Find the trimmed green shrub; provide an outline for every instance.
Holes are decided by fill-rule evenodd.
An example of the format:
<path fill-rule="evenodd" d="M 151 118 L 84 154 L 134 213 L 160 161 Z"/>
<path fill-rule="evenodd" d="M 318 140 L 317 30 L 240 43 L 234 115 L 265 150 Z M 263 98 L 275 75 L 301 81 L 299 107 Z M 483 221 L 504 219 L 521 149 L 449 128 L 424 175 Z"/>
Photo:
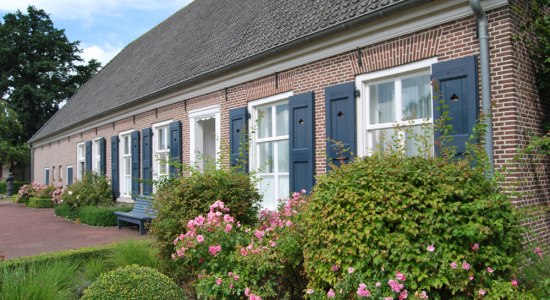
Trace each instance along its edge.
<path fill-rule="evenodd" d="M 7 183 L 4 181 L 0 181 L 0 194 L 6 194 L 7 192 Z"/>
<path fill-rule="evenodd" d="M 117 219 L 113 212 L 119 211 L 128 212 L 132 210 L 132 206 L 108 207 L 83 206 L 85 207 L 79 207 L 77 217 L 82 223 L 94 226 L 103 226 L 108 227 L 117 225 Z"/>
<path fill-rule="evenodd" d="M 367 284 L 368 288 L 374 290 L 374 282 L 382 282 L 386 288 L 388 280 L 396 280 L 397 271 L 405 275 L 407 291 L 428 291 L 430 298 L 448 299 L 454 296 L 476 295 L 481 287 L 491 295 L 492 282 L 502 280 L 509 285 L 517 254 L 521 249 L 521 232 L 516 214 L 508 197 L 498 191 L 496 182 L 487 180 L 481 167 L 471 167 L 472 162 L 466 159 L 454 162 L 441 158 L 406 157 L 399 154 L 376 154 L 371 157 L 363 158 L 334 169 L 327 174 L 319 177 L 314 192 L 303 216 L 305 269 L 310 279 L 310 288 L 326 290 L 339 284 L 348 273 L 347 268 L 354 268 L 354 278 Z"/>
<path fill-rule="evenodd" d="M 128 212 L 132 210 L 132 206 L 126 205 L 106 207 L 87 206 L 81 207 L 72 207 L 65 203 L 60 205 L 55 205 L 55 214 L 60 217 L 75 220 L 79 219 L 82 223 L 94 226 L 103 226 L 108 227 L 117 225 L 117 220 L 114 214 L 117 211 Z"/>
<path fill-rule="evenodd" d="M 53 208 L 53 203 L 51 198 L 40 198 L 32 197 L 28 199 L 27 205 L 28 207 L 39 208 Z"/>
<path fill-rule="evenodd" d="M 134 299 L 164 299 L 168 300 L 175 299 L 184 299 L 183 291 L 168 277 L 154 269 L 135 265 L 129 265 L 101 275 L 97 280 L 84 290 L 83 300 Z"/>
<path fill-rule="evenodd" d="M 208 166 L 203 173 L 196 169 L 191 169 L 189 176 L 183 176 L 179 178 L 168 180 L 158 186 L 153 206 L 157 212 L 157 217 L 152 221 L 150 231 L 159 241 L 163 257 L 169 258 L 173 250 L 173 241 L 182 231 L 189 220 L 199 215 L 208 213 L 210 204 L 218 200 L 223 201 L 235 218 L 243 224 L 252 224 L 256 222 L 261 198 L 251 175 L 231 170 L 223 170 Z"/>
<path fill-rule="evenodd" d="M 56 216 L 68 219 L 74 220 L 78 218 L 78 208 L 76 207 L 72 207 L 67 204 L 63 204 L 59 205 L 55 205 L 54 207 L 54 211 Z"/>
<path fill-rule="evenodd" d="M 100 176 L 93 173 L 88 173 L 83 176 L 82 181 L 78 181 L 70 185 L 63 193 L 61 197 L 63 203 L 73 207 L 92 206 L 109 206 L 114 203 L 114 199 L 109 181 L 105 176 Z"/>

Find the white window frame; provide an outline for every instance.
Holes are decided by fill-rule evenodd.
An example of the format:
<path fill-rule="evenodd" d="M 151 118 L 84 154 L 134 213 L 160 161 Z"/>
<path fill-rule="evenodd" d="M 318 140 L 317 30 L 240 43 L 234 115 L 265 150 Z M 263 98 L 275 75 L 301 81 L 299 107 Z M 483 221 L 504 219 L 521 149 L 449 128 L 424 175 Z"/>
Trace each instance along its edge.
<path fill-rule="evenodd" d="M 50 168 L 46 167 L 48 168 L 44 168 L 44 184 L 49 184 L 47 185 L 51 184 L 51 180 L 50 179 L 51 175 L 50 172 Z"/>
<path fill-rule="evenodd" d="M 153 180 L 156 181 L 162 178 L 162 177 L 169 176 L 170 141 L 170 123 L 175 120 L 168 120 L 166 121 L 160 122 L 152 125 L 153 137 L 152 135 L 153 143 L 152 147 L 153 171 Z M 159 174 L 160 166 L 161 162 L 159 157 L 159 153 L 161 153 L 158 149 L 158 130 L 163 127 L 167 128 L 166 129 L 166 144 L 167 148 L 162 151 L 162 153 L 165 153 L 167 158 L 166 162 L 164 162 L 165 166 L 166 174 Z"/>
<path fill-rule="evenodd" d="M 369 89 L 368 85 L 371 83 L 383 82 L 385 80 L 395 80 L 396 78 L 407 77 L 411 75 L 431 74 L 431 66 L 438 61 L 436 56 L 428 59 L 399 66 L 369 73 L 357 76 L 355 81 L 356 85 L 360 90 L 360 97 L 356 98 L 357 116 L 357 155 L 361 157 L 364 156 L 372 155 L 372 149 L 369 144 L 367 130 L 375 130 L 378 128 L 388 128 L 386 123 L 379 125 L 371 125 L 369 118 Z M 401 121 L 401 111 L 396 109 L 396 121 L 392 123 L 397 126 L 412 126 L 426 124 L 433 124 L 433 106 L 432 109 L 432 117 L 422 120 L 415 120 Z M 396 95 L 396 107 L 401 107 L 401 95 Z"/>
<path fill-rule="evenodd" d="M 77 155 L 76 153 L 77 161 L 77 165 L 76 172 L 77 170 L 76 179 L 77 181 L 82 180 L 83 174 L 85 172 L 86 164 L 86 147 L 85 142 L 80 142 L 82 143 L 77 143 Z M 82 151 L 79 150 L 82 149 Z"/>
<path fill-rule="evenodd" d="M 211 106 L 195 110 L 189 112 L 190 148 L 190 161 L 191 165 L 196 165 L 199 159 L 195 149 L 197 148 L 196 141 L 196 123 L 201 120 L 209 118 L 215 118 L 215 153 L 216 167 L 220 168 L 219 167 L 220 152 L 221 121 L 220 116 L 220 109 L 218 104 Z"/>
<path fill-rule="evenodd" d="M 286 101 L 288 104 L 288 99 L 293 95 L 292 91 L 279 94 L 253 101 L 248 103 L 248 111 L 250 112 L 251 116 L 249 124 L 248 132 L 252 133 L 250 136 L 250 142 L 249 161 L 251 170 L 259 171 L 257 175 L 261 175 L 260 171 L 262 166 L 260 166 L 259 157 L 259 148 L 256 144 L 263 142 L 268 142 L 281 141 L 285 140 L 289 141 L 289 135 L 258 139 L 257 136 L 257 121 L 259 114 L 257 109 L 267 105 L 273 105 L 277 103 Z M 263 200 L 262 207 L 270 209 L 276 209 L 278 199 L 287 197 L 290 195 L 280 195 L 276 194 L 275 203 L 267 203 L 265 199 Z M 279 191 L 279 182 L 278 177 L 284 175 L 289 175 L 290 169 L 288 173 L 274 173 L 275 180 L 274 178 L 275 185 L 274 189 L 277 194 Z M 272 129 L 276 128 L 276 118 L 273 118 Z M 278 152 L 275 148 L 273 155 L 274 157 L 278 157 Z M 265 192 L 260 190 L 262 195 Z M 260 183 L 258 183 L 258 188 L 260 188 Z M 289 119 L 290 117 L 290 109 L 289 111 Z M 291 129 L 289 126 L 289 132 Z"/>
<path fill-rule="evenodd" d="M 73 182 L 75 181 L 74 178 L 75 172 L 74 174 L 74 169 L 73 165 L 67 165 L 66 168 L 66 182 L 63 182 L 63 185 L 66 186 L 67 186 L 67 185 L 69 181 L 69 169 L 72 169 L 73 171 Z"/>
<path fill-rule="evenodd" d="M 91 148 L 92 154 L 92 171 L 97 174 L 100 174 L 101 154 L 100 143 L 100 139 L 101 141 L 102 137 L 99 137 L 92 140 L 92 150 Z"/>
<path fill-rule="evenodd" d="M 130 161 L 130 181 L 133 177 L 132 170 L 132 133 L 137 130 L 132 129 L 125 131 L 119 133 L 119 158 L 118 156 L 119 164 L 119 187 L 120 195 L 119 199 L 126 199 L 130 200 L 132 195 L 131 183 L 129 189 L 130 190 L 126 190 L 125 181 L 125 177 L 126 165 L 124 159 L 129 157 Z M 126 136 L 129 137 L 129 155 L 124 155 L 124 139 Z"/>

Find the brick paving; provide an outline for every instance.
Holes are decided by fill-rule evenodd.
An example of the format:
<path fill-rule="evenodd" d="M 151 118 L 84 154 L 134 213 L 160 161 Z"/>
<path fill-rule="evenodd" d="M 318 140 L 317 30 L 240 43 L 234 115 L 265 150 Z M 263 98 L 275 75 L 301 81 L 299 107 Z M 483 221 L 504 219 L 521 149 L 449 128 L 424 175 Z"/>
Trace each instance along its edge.
<path fill-rule="evenodd" d="M 35 209 L 22 206 L 5 199 L 0 201 L 0 254 L 4 255 L 7 259 L 24 256 L 30 256 L 42 253 L 62 250 L 73 249 L 110 243 L 124 240 L 141 238 L 138 231 L 133 227 L 120 229 L 116 227 L 95 227 L 83 224 L 78 224 L 72 221 L 63 219 L 55 216 L 53 209 Z"/>

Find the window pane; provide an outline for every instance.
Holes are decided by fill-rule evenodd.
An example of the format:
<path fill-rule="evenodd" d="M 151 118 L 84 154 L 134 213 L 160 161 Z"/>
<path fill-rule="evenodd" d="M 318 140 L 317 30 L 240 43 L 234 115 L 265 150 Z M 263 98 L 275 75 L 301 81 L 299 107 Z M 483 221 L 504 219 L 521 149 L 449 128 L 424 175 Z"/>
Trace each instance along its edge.
<path fill-rule="evenodd" d="M 289 176 L 287 175 L 280 175 L 279 178 L 279 189 L 278 198 L 287 198 L 290 196 L 289 191 Z"/>
<path fill-rule="evenodd" d="M 261 181 L 260 182 L 259 187 L 260 193 L 261 193 L 263 197 L 263 201 L 262 206 L 266 208 L 276 208 L 277 204 L 276 202 L 275 185 L 274 176 L 260 176 Z"/>
<path fill-rule="evenodd" d="M 166 145 L 165 140 L 165 128 L 162 127 L 158 129 L 158 150 L 162 150 L 165 149 Z"/>
<path fill-rule="evenodd" d="M 277 172 L 280 173 L 288 173 L 289 165 L 289 141 L 287 140 L 283 140 L 285 141 L 281 141 L 277 142 L 278 152 L 278 168 Z"/>
<path fill-rule="evenodd" d="M 281 104 L 276 106 L 276 112 L 277 116 L 276 125 L 277 136 L 288 135 L 289 125 L 288 104 L 284 103 L 286 104 Z"/>
<path fill-rule="evenodd" d="M 431 107 L 430 80 L 428 75 L 415 77 L 402 80 L 402 89 L 401 93 L 402 99 L 402 107 L 403 119 L 406 120 L 429 118 L 431 117 Z"/>
<path fill-rule="evenodd" d="M 166 166 L 167 162 L 167 157 L 166 153 L 159 153 L 158 157 L 159 171 L 159 175 L 162 175 L 167 174 L 167 170 Z"/>
<path fill-rule="evenodd" d="M 264 107 L 258 109 L 258 118 L 257 122 L 258 126 L 258 137 L 261 138 L 271 137 L 272 135 L 272 107 Z"/>
<path fill-rule="evenodd" d="M 259 148 L 259 168 L 261 173 L 273 173 L 274 171 L 274 155 L 273 150 L 274 146 L 273 142 L 264 142 L 266 143 L 262 143 L 258 144 Z"/>
<path fill-rule="evenodd" d="M 370 131 L 371 145 L 370 143 L 371 150 L 376 151 L 386 152 L 390 151 L 396 151 L 400 145 L 401 137 L 398 131 L 394 128 L 384 129 L 374 130 Z"/>
<path fill-rule="evenodd" d="M 424 125 L 420 125 L 405 128 L 406 144 L 406 152 L 407 156 L 431 156 L 433 152 L 433 136 L 434 136 L 432 124 L 428 124 Z"/>
<path fill-rule="evenodd" d="M 131 175 L 131 161 L 130 157 L 125 157 L 124 160 L 125 167 L 124 168 L 124 174 L 127 175 Z"/>
<path fill-rule="evenodd" d="M 396 121 L 395 112 L 395 97 L 394 82 L 387 82 L 389 83 L 374 84 L 370 86 L 370 93 L 369 97 L 370 101 L 370 124 L 374 124 L 387 123 Z"/>
<path fill-rule="evenodd" d="M 130 154 L 130 137 L 128 136 L 124 136 L 123 139 L 124 143 L 123 141 L 124 147 L 124 152 L 122 153 L 126 154 Z"/>
<path fill-rule="evenodd" d="M 128 194 L 132 193 L 131 192 L 131 176 L 125 176 L 125 189 L 124 191 Z"/>

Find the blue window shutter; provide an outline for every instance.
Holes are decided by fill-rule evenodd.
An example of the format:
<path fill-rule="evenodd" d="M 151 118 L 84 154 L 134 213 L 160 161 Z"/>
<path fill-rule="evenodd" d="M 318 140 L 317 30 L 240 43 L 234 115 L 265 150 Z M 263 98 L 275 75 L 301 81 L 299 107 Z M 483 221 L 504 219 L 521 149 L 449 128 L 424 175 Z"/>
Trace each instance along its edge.
<path fill-rule="evenodd" d="M 170 162 L 171 160 L 170 169 L 170 177 L 174 178 L 179 176 L 181 172 L 180 163 L 181 165 L 182 159 L 181 150 L 182 146 L 181 139 L 181 121 L 175 121 L 170 123 Z"/>
<path fill-rule="evenodd" d="M 229 127 L 230 133 L 229 137 L 230 147 L 230 167 L 236 167 L 241 171 L 248 172 L 248 156 L 247 147 L 241 148 L 248 143 L 247 129 L 248 127 L 248 112 L 246 107 L 229 110 Z"/>
<path fill-rule="evenodd" d="M 328 163 L 338 165 L 342 162 L 349 162 L 356 151 L 356 109 L 355 86 L 354 82 L 350 82 L 325 88 L 326 110 L 326 136 L 327 140 L 326 144 L 328 157 Z"/>
<path fill-rule="evenodd" d="M 140 193 L 140 175 L 139 171 L 140 167 L 140 144 L 139 137 L 140 139 L 139 131 L 134 131 L 131 135 L 131 161 L 132 183 L 132 197 L 134 197 Z"/>
<path fill-rule="evenodd" d="M 73 182 L 73 168 L 68 168 L 67 171 L 67 186 L 70 186 Z"/>
<path fill-rule="evenodd" d="M 92 143 L 91 141 L 87 141 L 85 144 L 85 156 L 86 172 L 91 172 L 92 170 Z"/>
<path fill-rule="evenodd" d="M 142 130 L 143 155 L 142 164 L 143 193 L 145 195 L 152 195 L 152 134 L 152 128 L 146 128 Z"/>
<path fill-rule="evenodd" d="M 48 185 L 49 185 L 50 181 L 49 169 L 46 169 L 45 172 L 45 184 Z"/>
<path fill-rule="evenodd" d="M 105 176 L 106 174 L 106 142 L 105 138 L 101 138 L 99 141 L 99 145 L 100 151 L 99 150 L 100 156 L 100 168 L 99 172 L 101 176 Z"/>
<path fill-rule="evenodd" d="M 120 197 L 119 170 L 119 139 L 116 135 L 111 137 L 111 183 L 113 195 L 117 198 Z"/>
<path fill-rule="evenodd" d="M 442 104 L 447 106 L 448 115 L 450 118 L 449 125 L 452 125 L 452 140 L 449 146 L 456 147 L 456 155 L 460 156 L 464 154 L 466 150 L 465 146 L 471 135 L 477 119 L 479 102 L 478 97 L 477 60 L 476 56 L 469 56 L 463 58 L 436 63 L 432 65 L 432 79 L 434 82 L 434 120 L 440 119 L 443 111 Z M 435 138 L 436 142 L 435 148 L 436 154 L 441 152 L 440 146 L 437 141 L 442 132 L 435 132 Z"/>
<path fill-rule="evenodd" d="M 314 123 L 314 92 L 310 92 L 289 97 L 289 140 L 290 162 L 289 170 L 290 192 L 298 192 L 304 189 L 310 193 L 314 184 Z"/>

